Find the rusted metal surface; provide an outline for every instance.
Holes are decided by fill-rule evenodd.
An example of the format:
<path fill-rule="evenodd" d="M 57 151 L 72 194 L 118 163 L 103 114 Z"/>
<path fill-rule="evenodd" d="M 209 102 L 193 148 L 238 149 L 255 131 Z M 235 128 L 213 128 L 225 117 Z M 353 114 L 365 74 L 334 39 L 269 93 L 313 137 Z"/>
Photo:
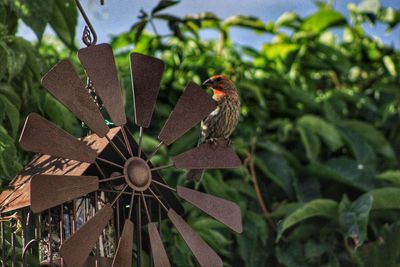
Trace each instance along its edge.
<path fill-rule="evenodd" d="M 68 160 L 54 157 L 47 155 L 36 155 L 32 161 L 11 181 L 7 189 L 1 192 L 0 197 L 0 213 L 3 213 L 19 209 L 30 205 L 30 182 L 32 177 L 37 174 L 68 175 L 74 175 L 78 176 L 83 174 L 90 166 L 90 163 L 81 162 L 73 160 Z M 84 138 L 82 141 L 99 154 L 108 146 L 108 141 L 104 138 L 99 138 L 95 133 Z M 120 130 L 119 126 L 110 130 L 108 134 L 109 138 L 113 138 Z"/>
<path fill-rule="evenodd" d="M 98 178 L 94 176 L 82 176 L 60 175 L 39 175 L 34 176 L 31 181 L 31 210 L 36 213 L 41 212 L 45 210 L 86 195 L 86 194 L 96 191 L 99 187 Z"/>
<path fill-rule="evenodd" d="M 70 110 L 79 119 L 87 124 L 89 128 L 101 137 L 103 137 L 109 130 L 104 121 L 96 105 L 87 93 L 84 85 L 80 79 L 73 66 L 69 60 L 62 60 L 55 66 L 43 77 L 42 82 L 43 87 L 45 88 Z"/>
<path fill-rule="evenodd" d="M 164 144 L 169 145 L 210 114 L 217 106 L 217 104 L 210 95 L 206 93 L 204 89 L 192 82 L 186 86 L 186 87 L 183 93 L 174 108 L 159 135 L 159 138 Z"/>
<path fill-rule="evenodd" d="M 168 216 L 192 252 L 201 267 L 222 267 L 223 263 L 221 259 L 204 240 L 202 240 L 199 236 L 174 210 L 170 209 L 168 212 Z"/>
<path fill-rule="evenodd" d="M 20 137 L 19 143 L 24 150 L 38 153 L 47 154 L 58 157 L 62 157 L 66 159 L 71 159 L 90 163 L 95 161 L 97 154 L 95 151 L 57 126 L 39 115 L 35 113 L 31 113 L 27 118 Z"/>
<path fill-rule="evenodd" d="M 163 244 L 155 223 L 149 223 L 148 226 L 149 237 L 151 249 L 152 258 L 154 263 L 154 267 L 169 267 L 171 266 L 167 255 Z"/>
<path fill-rule="evenodd" d="M 76 232 L 70 238 L 61 245 L 60 252 L 67 266 L 82 267 L 85 263 L 88 257 L 90 252 L 95 245 L 100 235 L 106 226 L 111 217 L 113 213 L 113 207 L 109 204 L 105 204 L 105 206 L 93 217 L 87 222 Z"/>
<path fill-rule="evenodd" d="M 95 89 L 96 93 L 101 99 L 111 119 L 116 126 L 121 126 L 127 123 L 123 102 L 121 89 L 119 83 L 117 70 L 113 53 L 111 46 L 108 44 L 100 44 L 98 45 L 92 45 L 86 48 L 80 49 L 78 52 L 78 57 L 88 76 L 92 82 Z"/>
<path fill-rule="evenodd" d="M 160 59 L 136 53 L 132 53 L 130 56 L 131 70 L 133 93 L 134 97 L 135 123 L 139 126 L 146 128 L 150 126 L 151 121 L 155 106 L 164 69 L 164 63 Z"/>
<path fill-rule="evenodd" d="M 113 259 L 111 258 L 100 257 L 100 258 L 96 263 L 96 257 L 91 256 L 90 255 L 85 263 L 84 267 L 111 267 L 111 266 Z M 68 267 L 70 266 L 65 266 Z"/>
<path fill-rule="evenodd" d="M 141 192 L 145 191 L 149 186 L 152 180 L 151 177 L 152 177 L 150 169 L 147 163 L 142 159 L 137 157 L 133 157 L 125 162 L 124 167 L 124 175 L 126 183 L 133 189 L 136 191 Z"/>
<path fill-rule="evenodd" d="M 174 210 L 179 214 L 183 214 L 184 210 L 180 202 L 177 198 L 171 191 L 166 188 L 159 186 L 158 191 Z M 137 155 L 139 150 L 138 145 L 134 139 L 133 139 L 132 135 L 128 130 L 128 138 L 130 142 L 133 154 Z M 152 179 L 156 181 L 161 183 L 166 184 L 165 180 L 163 179 L 157 171 L 153 171 L 155 172 L 152 172 Z M 141 153 L 141 157 L 146 161 L 148 157 L 145 153 Z M 154 167 L 151 162 L 148 162 L 150 169 Z M 162 217 L 166 217 L 166 214 L 163 212 L 161 212 Z M 157 213 L 157 211 L 154 212 Z"/>
<path fill-rule="evenodd" d="M 131 220 L 127 219 L 128 220 L 125 220 L 123 231 L 121 236 L 119 240 L 117 251 L 114 258 L 112 265 L 114 267 L 131 267 L 132 265 L 132 252 L 134 233 L 134 226 Z"/>
<path fill-rule="evenodd" d="M 234 151 L 229 145 L 229 141 L 223 138 L 222 138 L 212 142 L 204 143 L 197 147 L 176 156 L 172 159 L 174 163 L 176 168 L 197 169 L 227 168 L 237 168 L 241 166 L 241 162 L 238 156 Z"/>
<path fill-rule="evenodd" d="M 182 198 L 203 211 L 214 218 L 227 226 L 233 230 L 238 233 L 242 233 L 242 225 L 241 214 L 240 209 L 238 205 L 230 201 L 207 194 L 181 186 L 177 186 L 177 194 Z"/>

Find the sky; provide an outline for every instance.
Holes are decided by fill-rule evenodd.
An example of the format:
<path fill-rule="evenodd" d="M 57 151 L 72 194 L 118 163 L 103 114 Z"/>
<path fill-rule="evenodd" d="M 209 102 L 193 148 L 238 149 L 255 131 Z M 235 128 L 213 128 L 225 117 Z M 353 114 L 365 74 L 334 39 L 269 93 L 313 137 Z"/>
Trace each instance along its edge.
<path fill-rule="evenodd" d="M 303 17 L 312 13 L 316 10 L 316 6 L 313 0 L 181 0 L 181 3 L 173 7 L 166 9 L 165 12 L 180 16 L 207 11 L 213 12 L 222 18 L 226 18 L 230 16 L 239 14 L 259 17 L 263 22 L 274 21 L 285 12 L 292 11 L 297 13 Z M 80 0 L 97 32 L 98 38 L 98 43 L 108 42 L 112 36 L 126 31 L 138 20 L 137 17 L 141 8 L 149 12 L 158 2 L 158 0 L 104 0 L 106 5 L 100 6 L 100 0 Z M 237 43 L 258 48 L 264 43 L 271 40 L 273 36 L 267 34 L 261 35 L 257 35 L 251 31 L 236 28 L 231 31 L 231 38 Z M 400 25 L 391 34 L 387 34 L 385 25 L 379 24 L 375 26 L 365 25 L 366 31 L 370 34 L 379 37 L 386 44 L 400 49 Z M 349 14 L 347 10 L 347 5 L 352 2 L 356 4 L 361 2 L 361 0 L 350 1 L 346 0 L 335 0 L 334 7 L 349 18 Z M 23 24 L 18 33 L 31 40 L 35 40 L 36 38 L 33 32 Z M 382 6 L 388 7 L 390 6 L 398 10 L 400 9 L 400 0 L 381 0 Z M 77 28 L 77 37 L 80 37 L 85 24 L 80 16 Z M 203 37 L 208 38 L 216 37 L 216 33 L 207 29 L 202 34 Z M 156 26 L 162 32 L 166 29 L 166 25 L 161 23 Z M 51 29 L 46 29 L 45 34 L 53 34 Z"/>

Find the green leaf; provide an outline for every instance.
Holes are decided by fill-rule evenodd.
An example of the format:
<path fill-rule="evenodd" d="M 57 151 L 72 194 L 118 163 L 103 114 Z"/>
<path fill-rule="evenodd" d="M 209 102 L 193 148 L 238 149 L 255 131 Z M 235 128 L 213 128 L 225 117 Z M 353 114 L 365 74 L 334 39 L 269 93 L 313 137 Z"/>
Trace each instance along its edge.
<path fill-rule="evenodd" d="M 159 1 L 158 5 L 154 7 L 151 13 L 152 15 L 171 6 L 178 4 L 181 1 L 164 0 L 160 0 L 162 1 Z"/>
<path fill-rule="evenodd" d="M 11 127 L 10 131 L 13 138 L 17 138 L 16 137 L 20 122 L 20 116 L 19 111 L 15 105 L 6 97 L 5 96 L 0 94 L 0 103 L 4 106 L 4 110 L 6 115 L 8 119 L 8 121 Z"/>
<path fill-rule="evenodd" d="M 344 121 L 340 121 L 339 125 L 347 128 L 355 132 L 360 135 L 368 141 L 377 152 L 392 160 L 395 160 L 395 155 L 391 145 L 386 139 L 385 136 L 372 125 L 368 123 L 362 121 L 356 120 L 348 120 Z"/>
<path fill-rule="evenodd" d="M 355 201 L 351 203 L 345 195 L 339 205 L 339 223 L 341 227 L 344 232 L 345 237 L 352 238 L 356 246 L 357 247 L 363 244 L 366 239 L 367 235 L 367 228 L 369 215 L 373 201 L 373 197 L 367 194 L 361 196 Z"/>
<path fill-rule="evenodd" d="M 283 189 L 289 197 L 293 196 L 293 184 L 296 178 L 296 174 L 285 158 L 285 157 L 278 153 L 268 150 L 270 151 L 263 152 L 256 155 L 254 157 L 255 166 L 266 176 L 266 178 L 270 179 Z"/>
<path fill-rule="evenodd" d="M 235 26 L 251 29 L 261 32 L 265 32 L 267 30 L 265 25 L 261 20 L 256 17 L 250 16 L 236 15 L 238 16 L 232 16 L 227 18 L 223 23 L 223 27 L 226 29 L 230 27 Z"/>
<path fill-rule="evenodd" d="M 385 66 L 389 73 L 393 76 L 397 76 L 397 73 L 395 64 L 392 59 L 391 57 L 386 55 L 386 56 L 383 57 L 383 62 Z"/>
<path fill-rule="evenodd" d="M 299 17 L 295 12 L 285 12 L 276 20 L 275 25 L 278 27 L 286 27 L 293 28 L 295 29 L 299 27 L 301 19 Z"/>
<path fill-rule="evenodd" d="M 43 108 L 44 113 L 48 116 L 49 120 L 53 122 L 60 127 L 64 129 L 68 132 L 75 136 L 80 136 L 82 132 L 81 133 L 82 129 L 79 123 L 75 116 L 63 105 L 52 96 L 50 94 L 46 94 L 44 99 Z"/>
<path fill-rule="evenodd" d="M 2 185 L 4 181 L 8 181 L 15 176 L 17 172 L 21 170 L 22 166 L 17 156 L 17 150 L 14 143 L 14 139 L 10 136 L 7 131 L 4 127 L 0 125 L 0 185 Z"/>
<path fill-rule="evenodd" d="M 365 266 L 375 267 L 390 266 L 397 267 L 400 254 L 400 223 L 398 221 L 390 226 L 386 224 L 380 232 L 378 238 L 375 242 L 369 244 L 362 249 L 357 251 L 357 253 L 362 260 Z"/>
<path fill-rule="evenodd" d="M 369 194 L 373 197 L 373 203 L 372 208 L 373 210 L 382 209 L 400 209 L 400 188 L 386 187 L 385 188 L 381 188 L 373 190 L 368 193 Z"/>
<path fill-rule="evenodd" d="M 135 42 L 138 42 L 140 39 L 145 28 L 147 24 L 147 20 L 142 20 L 138 22 L 131 27 L 131 31 L 135 32 L 135 36 L 134 38 Z"/>
<path fill-rule="evenodd" d="M 300 28 L 301 30 L 316 33 L 320 33 L 324 31 L 329 28 L 336 26 L 341 26 L 346 25 L 346 19 L 343 15 L 336 11 L 331 9 L 325 8 L 324 8 L 311 15 L 305 19 Z"/>
<path fill-rule="evenodd" d="M 263 55 L 270 59 L 275 59 L 279 58 L 281 59 L 285 59 L 292 53 L 296 52 L 299 48 L 298 44 L 288 43 L 272 43 L 270 44 L 265 44 L 263 45 L 261 50 Z"/>
<path fill-rule="evenodd" d="M 265 219 L 261 215 L 250 210 L 247 210 L 243 215 L 243 232 L 247 234 L 242 234 L 237 236 L 238 248 L 239 254 L 242 260 L 246 262 L 246 266 L 252 267 L 265 266 L 265 262 L 270 252 L 264 250 L 269 236 L 269 230 Z"/>
<path fill-rule="evenodd" d="M 334 158 L 323 164 L 316 162 L 311 162 L 307 169 L 311 174 L 321 179 L 326 179 L 338 182 L 358 189 L 362 191 L 368 191 L 376 186 L 375 173 L 367 166 L 361 165 L 355 161 L 349 158 L 345 157 L 341 157 L 337 158 Z"/>
<path fill-rule="evenodd" d="M 326 163 L 326 165 L 337 173 L 341 177 L 345 180 L 351 185 L 358 188 L 366 190 L 371 189 L 376 186 L 375 176 L 375 172 L 370 166 L 361 164 L 353 160 L 346 157 L 339 157 L 337 158 L 333 158 Z"/>
<path fill-rule="evenodd" d="M 388 170 L 384 172 L 377 175 L 377 178 L 385 181 L 388 182 L 398 185 L 400 185 L 400 170 Z"/>
<path fill-rule="evenodd" d="M 12 38 L 12 42 L 9 47 L 4 43 L 0 42 L 0 46 L 3 48 L 7 55 L 7 61 L 5 65 L 7 66 L 8 76 L 9 81 L 19 74 L 23 68 L 26 61 L 27 57 L 25 49 L 24 49 L 18 45 L 18 38 Z"/>
<path fill-rule="evenodd" d="M 279 229 L 278 240 L 285 230 L 298 223 L 309 218 L 316 217 L 323 217 L 327 218 L 336 219 L 338 214 L 338 205 L 336 201 L 329 199 L 317 199 L 304 204 L 302 207 L 301 207 L 296 210 L 291 214 L 285 218 Z"/>
<path fill-rule="evenodd" d="M 341 128 L 340 131 L 341 135 L 346 143 L 350 148 L 353 154 L 357 160 L 357 162 L 368 166 L 375 167 L 377 158 L 375 153 L 373 149 L 370 144 L 366 141 L 364 137 L 349 129 L 343 128 Z"/>
<path fill-rule="evenodd" d="M 271 213 L 271 216 L 274 218 L 280 218 L 285 217 L 292 213 L 303 205 L 303 203 L 295 202 L 291 202 L 293 203 L 287 203 L 283 204 Z"/>
<path fill-rule="evenodd" d="M 310 128 L 299 125 L 297 128 L 298 132 L 299 130 L 300 137 L 306 151 L 306 154 L 307 158 L 311 161 L 316 161 L 320 152 L 320 148 L 321 146 L 319 137 L 313 132 Z"/>
<path fill-rule="evenodd" d="M 63 1 L 55 1 L 53 9 L 52 18 L 51 16 L 50 24 L 53 29 L 56 33 L 58 37 L 65 45 L 71 49 L 77 49 L 74 43 L 75 37 L 75 31 L 77 23 L 77 17 L 78 15 L 76 6 L 73 0 L 67 0 Z"/>
<path fill-rule="evenodd" d="M 5 84 L 0 84 L 0 95 L 4 95 L 19 111 L 21 107 L 21 98 L 19 94 L 10 86 Z"/>
<path fill-rule="evenodd" d="M 380 0 L 363 0 L 357 7 L 358 12 L 363 13 L 371 14 L 375 15 L 379 12 L 380 6 Z"/>
<path fill-rule="evenodd" d="M 39 0 L 41 1 L 33 0 L 15 0 L 14 4 L 19 13 L 20 16 L 26 25 L 30 27 L 35 33 L 39 40 L 41 40 L 43 34 L 47 24 L 50 20 L 53 9 L 54 0 Z"/>
<path fill-rule="evenodd" d="M 297 125 L 308 129 L 312 132 L 318 135 L 327 146 L 333 152 L 337 150 L 343 146 L 343 142 L 340 134 L 334 125 L 330 124 L 320 117 L 312 115 L 304 115 L 297 121 Z"/>

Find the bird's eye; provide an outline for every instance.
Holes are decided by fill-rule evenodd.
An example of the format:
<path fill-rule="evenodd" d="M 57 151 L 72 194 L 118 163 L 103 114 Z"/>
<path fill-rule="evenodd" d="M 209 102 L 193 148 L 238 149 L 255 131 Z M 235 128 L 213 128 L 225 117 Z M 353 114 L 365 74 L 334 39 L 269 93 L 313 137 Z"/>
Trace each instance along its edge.
<path fill-rule="evenodd" d="M 215 81 L 220 82 L 221 81 L 221 77 L 219 77 L 215 79 L 217 80 Z"/>

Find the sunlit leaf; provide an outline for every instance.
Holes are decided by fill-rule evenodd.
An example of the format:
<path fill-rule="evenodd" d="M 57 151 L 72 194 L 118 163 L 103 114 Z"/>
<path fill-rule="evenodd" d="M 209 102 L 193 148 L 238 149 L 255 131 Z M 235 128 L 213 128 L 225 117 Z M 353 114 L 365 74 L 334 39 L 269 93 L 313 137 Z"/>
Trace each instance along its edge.
<path fill-rule="evenodd" d="M 20 15 L 25 24 L 27 24 L 35 33 L 39 40 L 41 39 L 47 24 L 50 20 L 53 9 L 54 0 L 42 0 L 38 1 L 34 0 L 15 0 L 14 4 Z"/>
<path fill-rule="evenodd" d="M 74 43 L 75 39 L 75 31 L 77 23 L 77 9 L 75 4 L 73 0 L 69 0 L 65 1 L 54 1 L 53 11 L 52 14 L 51 19 L 49 22 L 51 26 L 56 33 L 58 37 L 62 40 L 65 45 L 72 49 L 76 48 Z"/>
<path fill-rule="evenodd" d="M 308 31 L 312 32 L 319 33 L 329 28 L 336 26 L 342 26 L 346 24 L 346 19 L 343 15 L 336 11 L 331 9 L 324 8 L 317 12 L 307 17 L 301 25 L 300 29 L 304 31 Z"/>

